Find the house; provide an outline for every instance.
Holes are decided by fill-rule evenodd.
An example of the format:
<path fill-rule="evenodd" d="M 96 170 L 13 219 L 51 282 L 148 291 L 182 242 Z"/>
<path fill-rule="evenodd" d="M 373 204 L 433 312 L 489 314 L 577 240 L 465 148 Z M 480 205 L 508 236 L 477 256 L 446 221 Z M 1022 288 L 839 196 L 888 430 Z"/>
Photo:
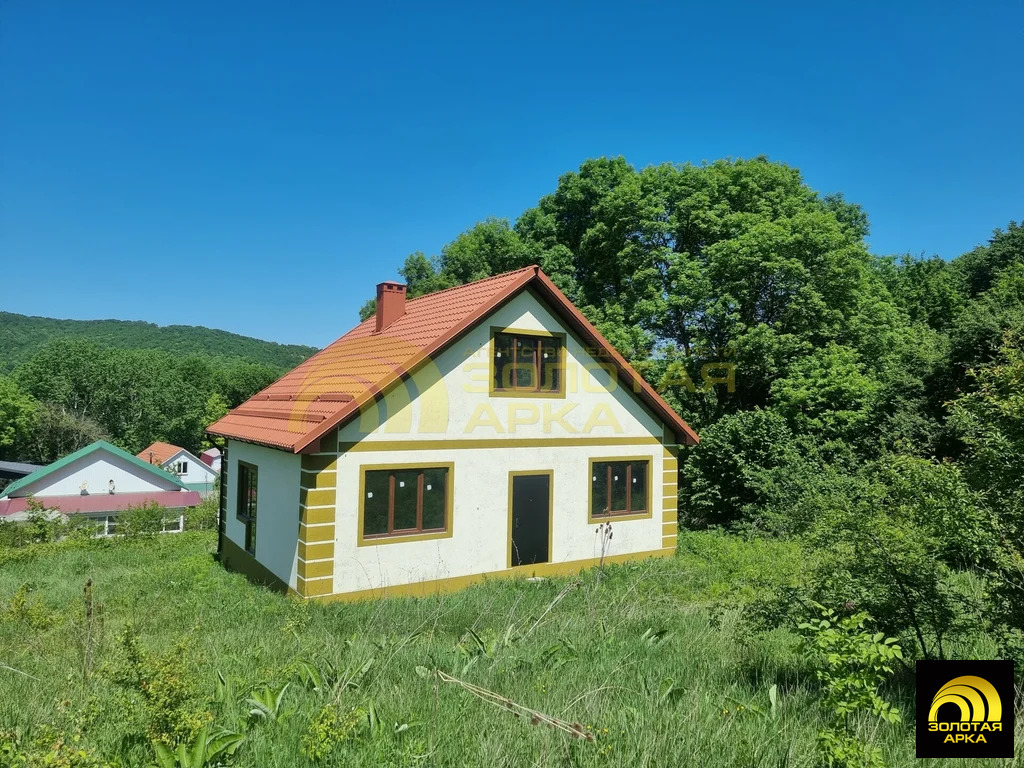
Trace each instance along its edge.
<path fill-rule="evenodd" d="M 200 458 L 204 464 L 210 467 L 219 474 L 221 465 L 221 452 L 217 447 L 212 447 L 205 450 L 200 454 Z"/>
<path fill-rule="evenodd" d="M 185 510 L 200 503 L 200 494 L 190 490 L 176 477 L 101 439 L 46 466 L 8 485 L 0 497 L 0 519 L 25 520 L 30 509 L 29 500 L 31 496 L 44 509 L 67 516 L 83 515 L 95 520 L 100 536 L 116 533 L 118 513 L 153 501 L 167 509 L 164 531 L 182 531 Z"/>
<path fill-rule="evenodd" d="M 159 466 L 175 475 L 190 489 L 198 492 L 205 497 L 213 493 L 218 474 L 211 466 L 185 449 L 165 442 L 155 442 L 139 453 L 137 457 L 151 464 Z"/>
<path fill-rule="evenodd" d="M 220 556 L 225 565 L 299 596 L 352 599 L 389 594 L 423 594 L 457 588 L 488 577 L 568 573 L 596 564 L 672 554 L 676 544 L 679 446 L 696 444 L 698 436 L 610 345 L 538 267 L 533 266 L 406 301 L 406 286 L 390 282 L 377 285 L 377 313 L 209 427 L 209 433 L 225 438 L 220 520 Z"/>

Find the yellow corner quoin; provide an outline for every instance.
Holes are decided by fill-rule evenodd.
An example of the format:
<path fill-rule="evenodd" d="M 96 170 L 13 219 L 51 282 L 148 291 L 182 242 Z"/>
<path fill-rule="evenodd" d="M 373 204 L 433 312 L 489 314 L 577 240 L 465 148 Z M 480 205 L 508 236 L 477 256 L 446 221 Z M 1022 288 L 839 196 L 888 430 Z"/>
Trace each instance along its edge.
<path fill-rule="evenodd" d="M 673 553 L 677 545 L 677 536 L 673 535 L 674 536 L 664 536 L 662 542 L 663 548 L 670 548 Z"/>
<path fill-rule="evenodd" d="M 300 481 L 300 487 L 308 490 L 323 489 L 333 489 L 336 485 L 336 470 L 324 470 L 317 472 L 310 472 L 302 469 Z"/>
<path fill-rule="evenodd" d="M 316 524 L 331 523 L 335 522 L 336 511 L 333 505 L 328 507 L 318 507 L 301 509 L 301 522 L 311 525 Z"/>
<path fill-rule="evenodd" d="M 315 578 L 319 578 L 333 576 L 333 560 L 323 560 L 308 562 L 299 558 L 297 568 L 298 576 L 306 580 Z"/>
<path fill-rule="evenodd" d="M 298 555 L 300 559 L 307 560 L 329 559 L 334 557 L 334 549 L 335 545 L 333 541 L 320 543 L 308 543 L 304 541 L 300 541 L 298 545 Z"/>
<path fill-rule="evenodd" d="M 302 455 L 301 464 L 301 471 L 311 473 L 318 473 L 326 471 L 335 471 L 337 468 L 337 463 L 338 455 L 334 452 L 325 454 L 306 454 Z"/>
<path fill-rule="evenodd" d="M 455 482 L 454 462 L 425 462 L 359 465 L 359 497 L 357 531 L 357 546 L 362 547 L 383 545 L 393 543 L 427 541 L 453 537 L 453 506 Z M 445 503 L 445 530 L 410 534 L 398 534 L 364 537 L 365 501 L 366 497 L 365 480 L 366 472 L 376 470 L 432 469 L 447 468 L 447 483 Z"/>
<path fill-rule="evenodd" d="M 676 522 L 678 521 L 678 512 L 674 509 L 667 509 L 667 508 L 663 510 L 663 523 Z"/>
<path fill-rule="evenodd" d="M 299 534 L 299 540 L 306 543 L 331 542 L 335 542 L 335 527 L 333 524 L 317 525 L 307 525 L 304 523 L 300 523 Z"/>
<path fill-rule="evenodd" d="M 648 519 L 652 517 L 653 513 L 654 490 L 651 483 L 654 459 L 652 455 L 638 455 L 634 456 L 598 457 L 589 459 L 588 468 L 588 494 L 587 505 L 588 523 L 596 525 L 605 522 L 621 522 L 633 520 Z M 646 480 L 647 497 L 646 510 L 640 513 L 620 514 L 593 514 L 593 466 L 595 462 L 631 462 L 635 461 L 647 461 Z"/>
<path fill-rule="evenodd" d="M 299 495 L 299 503 L 305 507 L 335 505 L 336 501 L 336 493 L 335 488 L 315 490 L 309 490 L 304 488 L 300 488 Z"/>
<path fill-rule="evenodd" d="M 297 595 L 301 597 L 315 597 L 330 596 L 333 592 L 333 578 L 322 578 L 306 580 L 298 577 L 296 581 L 297 585 L 297 590 L 289 590 L 289 594 Z"/>
<path fill-rule="evenodd" d="M 600 557 L 560 563 L 547 563 L 513 567 L 505 570 L 452 578 L 427 581 L 333 594 L 325 592 L 308 592 L 311 584 L 317 589 L 320 580 L 308 582 L 304 585 L 305 593 L 300 590 L 289 590 L 290 594 L 300 597 L 314 597 L 325 602 L 351 602 L 388 597 L 423 597 L 455 591 L 492 579 L 525 578 L 536 576 L 558 576 L 571 575 L 600 564 Z M 651 551 L 608 556 L 602 561 L 607 564 L 620 563 L 657 557 L 671 557 L 675 555 L 674 543 L 669 547 Z"/>
<path fill-rule="evenodd" d="M 513 527 L 513 478 L 518 476 L 545 475 L 549 476 L 548 523 L 548 562 L 552 561 L 553 553 L 554 523 L 554 470 L 536 470 L 510 471 L 508 477 L 508 499 L 507 503 L 508 511 L 508 522 L 507 537 L 508 543 L 506 564 L 509 569 L 514 567 L 512 563 L 513 555 L 513 543 L 512 539 Z"/>

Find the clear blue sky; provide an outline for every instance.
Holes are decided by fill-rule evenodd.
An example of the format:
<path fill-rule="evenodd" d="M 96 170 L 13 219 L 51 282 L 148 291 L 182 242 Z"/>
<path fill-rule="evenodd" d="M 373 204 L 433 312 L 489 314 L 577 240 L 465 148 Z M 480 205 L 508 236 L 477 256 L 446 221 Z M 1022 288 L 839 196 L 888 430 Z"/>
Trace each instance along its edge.
<path fill-rule="evenodd" d="M 6 0 L 0 8 L 0 309 L 71 318 L 115 318 L 207 325 L 283 342 L 326 344 L 348 329 L 376 282 L 393 278 L 408 252 L 432 252 L 487 215 L 514 218 L 587 157 L 621 154 L 636 166 L 764 154 L 800 168 L 814 189 L 843 194 L 867 208 L 874 252 L 957 255 L 1024 214 L 1024 70 L 1020 50 L 1024 4 L 817 3 L 780 10 L 782 3 L 483 3 L 437 8 L 433 4 L 229 2 L 61 2 Z"/>

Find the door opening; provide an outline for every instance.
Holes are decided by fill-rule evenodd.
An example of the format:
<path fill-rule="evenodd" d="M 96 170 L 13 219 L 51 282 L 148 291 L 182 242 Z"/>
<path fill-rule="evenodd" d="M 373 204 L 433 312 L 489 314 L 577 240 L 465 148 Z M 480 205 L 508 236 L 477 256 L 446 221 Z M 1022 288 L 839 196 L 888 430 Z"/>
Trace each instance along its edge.
<path fill-rule="evenodd" d="M 510 565 L 515 566 L 549 562 L 551 545 L 551 507 L 552 471 L 510 472 Z"/>

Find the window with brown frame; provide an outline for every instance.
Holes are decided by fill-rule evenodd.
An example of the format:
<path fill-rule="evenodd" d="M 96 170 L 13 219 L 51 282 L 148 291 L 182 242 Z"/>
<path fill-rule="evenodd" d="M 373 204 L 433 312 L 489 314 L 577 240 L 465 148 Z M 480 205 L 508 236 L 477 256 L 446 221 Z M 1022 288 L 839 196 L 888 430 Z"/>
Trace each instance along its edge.
<path fill-rule="evenodd" d="M 648 512 L 648 494 L 647 483 L 649 462 L 645 460 L 625 460 L 621 461 L 594 461 L 592 467 L 591 517 L 610 517 L 618 515 L 642 514 Z"/>
<path fill-rule="evenodd" d="M 258 468 L 254 465 L 239 460 L 238 465 L 237 498 L 236 503 L 236 518 L 245 524 L 244 545 L 245 550 L 251 554 L 255 554 L 258 490 Z"/>
<path fill-rule="evenodd" d="M 374 538 L 446 531 L 448 523 L 449 467 L 444 467 L 365 470 L 363 509 L 363 538 Z"/>
<path fill-rule="evenodd" d="M 510 333 L 495 333 L 493 340 L 493 375 L 492 390 L 498 392 L 512 392 L 556 394 L 562 392 L 562 353 L 563 339 L 558 336 L 539 336 Z"/>

